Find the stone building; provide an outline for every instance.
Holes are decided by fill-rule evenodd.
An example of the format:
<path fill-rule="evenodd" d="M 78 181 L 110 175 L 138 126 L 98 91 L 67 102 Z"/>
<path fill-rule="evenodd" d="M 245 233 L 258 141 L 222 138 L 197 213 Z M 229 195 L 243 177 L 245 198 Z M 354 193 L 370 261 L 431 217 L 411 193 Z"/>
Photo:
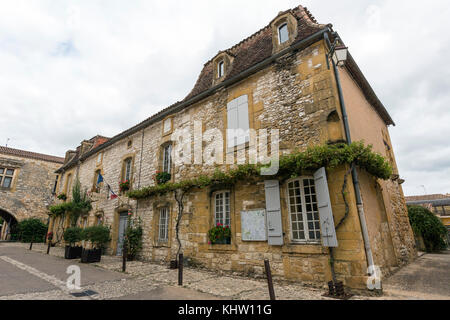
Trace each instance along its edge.
<path fill-rule="evenodd" d="M 348 214 L 334 241 L 339 244 L 334 250 L 335 271 L 337 278 L 354 288 L 366 288 L 369 262 L 379 266 L 385 276 L 394 268 L 407 263 L 416 256 L 414 238 L 408 219 L 406 206 L 388 129 L 394 122 L 351 56 L 343 66 L 337 69 L 338 80 L 328 55 L 329 45 L 328 40 L 337 38 L 330 25 L 318 24 L 309 11 L 300 6 L 278 14 L 270 24 L 231 48 L 220 52 L 205 64 L 193 89 L 186 98 L 112 138 L 96 141 L 98 137 L 82 143 L 77 150 L 68 152 L 65 163 L 57 172 L 61 175 L 57 188 L 58 193 L 69 193 L 74 179 L 79 179 L 83 187 L 92 191 L 93 211 L 79 223 L 84 226 L 103 223 L 111 227 L 113 237 L 108 252 L 121 255 L 121 243 L 129 214 L 142 220 L 144 231 L 141 259 L 167 263 L 175 259 L 179 246 L 175 235 L 179 205 L 173 193 L 136 200 L 131 199 L 119 191 L 118 181 L 130 180 L 132 191 L 155 185 L 155 175 L 158 171 L 169 173 L 170 182 L 178 182 L 204 174 L 212 175 L 218 168 L 225 170 L 235 166 L 226 161 L 235 157 L 252 158 L 252 137 L 249 130 L 272 130 L 271 142 L 275 141 L 274 134 L 278 133 L 280 155 L 304 151 L 307 147 L 348 141 L 341 100 L 345 102 L 348 119 L 347 131 L 354 141 L 364 141 L 389 160 L 396 172 L 390 181 L 377 180 L 362 169 L 357 169 L 360 193 L 364 202 L 357 206 L 357 197 L 348 166 L 310 174 L 280 182 L 276 180 L 243 181 L 223 188 L 194 189 L 181 202 L 184 207 L 179 236 L 184 256 L 193 264 L 206 266 L 211 269 L 247 273 L 263 273 L 263 259 L 270 259 L 274 277 L 323 284 L 331 279 L 330 250 L 323 245 L 324 231 L 318 208 L 316 191 L 329 194 L 329 211 L 336 224 L 346 215 L 346 206 L 342 194 L 344 179 L 348 177 Z M 231 227 L 231 240 L 229 244 L 209 244 L 207 232 L 218 223 Z M 62 217 L 54 217 L 50 229 L 56 232 L 67 224 Z M 228 129 L 242 129 L 231 136 Z M 105 180 L 97 186 L 99 173 Z M 111 197 L 110 187 L 119 198 Z"/>
<path fill-rule="evenodd" d="M 4 147 L 0 147 L 0 216 L 4 222 L 0 230 L 0 240 L 5 240 L 10 238 L 11 231 L 18 222 L 28 218 L 41 218 L 45 223 L 48 219 L 48 207 L 53 201 L 52 191 L 54 191 L 58 177 L 55 171 L 63 163 L 64 159 L 57 157 Z"/>

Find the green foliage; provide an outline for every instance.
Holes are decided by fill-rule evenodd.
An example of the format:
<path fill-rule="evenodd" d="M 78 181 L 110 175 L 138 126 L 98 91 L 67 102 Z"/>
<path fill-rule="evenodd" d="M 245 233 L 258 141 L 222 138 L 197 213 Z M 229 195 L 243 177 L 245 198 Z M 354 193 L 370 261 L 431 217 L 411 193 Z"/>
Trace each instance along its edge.
<path fill-rule="evenodd" d="M 208 231 L 209 243 L 210 244 L 214 244 L 219 241 L 224 240 L 228 238 L 231 238 L 231 230 L 229 226 L 223 226 L 223 225 L 219 223 L 218 225 Z"/>
<path fill-rule="evenodd" d="M 65 193 L 61 193 L 57 198 L 60 200 L 66 201 L 67 199 L 67 195 Z"/>
<path fill-rule="evenodd" d="M 62 215 L 66 213 L 70 213 L 72 227 L 75 227 L 79 217 L 81 215 L 87 214 L 92 208 L 92 202 L 89 198 L 87 194 L 87 190 L 81 191 L 81 185 L 78 179 L 73 187 L 72 196 L 72 201 L 59 204 L 50 207 L 49 210 L 54 216 L 58 216 Z"/>
<path fill-rule="evenodd" d="M 2 225 L 4 221 L 3 218 L 0 217 L 0 225 Z"/>
<path fill-rule="evenodd" d="M 44 242 L 46 237 L 47 231 L 47 225 L 40 220 L 35 218 L 32 218 L 21 221 L 18 225 L 18 231 L 21 237 L 21 242 L 31 242 L 32 239 L 36 243 Z"/>
<path fill-rule="evenodd" d="M 143 233 L 142 222 L 140 218 L 129 218 L 127 229 L 125 235 L 125 239 L 128 249 L 128 256 L 130 260 L 134 260 L 142 249 L 142 239 Z"/>
<path fill-rule="evenodd" d="M 439 218 L 435 216 L 432 212 L 425 208 L 420 206 L 408 206 L 408 211 L 410 222 L 416 236 L 420 236 L 423 238 L 425 246 L 427 252 L 438 252 L 447 248 L 447 245 L 445 239 L 447 235 L 448 231 Z"/>
<path fill-rule="evenodd" d="M 170 181 L 171 177 L 171 174 L 167 172 L 157 172 L 155 176 L 155 180 L 157 185 L 163 185 Z"/>
<path fill-rule="evenodd" d="M 81 232 L 81 236 L 82 240 L 90 241 L 96 248 L 104 248 L 109 241 L 111 240 L 110 235 L 110 230 L 108 227 L 104 226 L 93 226 L 85 229 Z"/>
<path fill-rule="evenodd" d="M 327 145 L 310 147 L 304 152 L 295 152 L 291 154 L 280 157 L 279 168 L 277 175 L 271 178 L 287 179 L 303 175 L 308 174 L 322 167 L 326 167 L 332 169 L 341 165 L 354 163 L 374 176 L 380 179 L 387 180 L 392 176 L 392 168 L 388 162 L 380 155 L 373 152 L 372 146 L 364 146 L 364 142 L 356 142 L 349 145 L 345 144 Z M 250 181 L 258 179 L 262 168 L 269 165 L 257 164 L 253 165 L 247 164 L 237 166 L 237 168 L 224 172 L 220 170 L 216 170 L 212 176 L 202 175 L 195 179 L 185 180 L 175 183 L 168 183 L 161 185 L 152 186 L 132 191 L 127 194 L 130 198 L 137 199 L 147 198 L 158 195 L 163 195 L 178 190 L 188 191 L 193 188 L 217 187 L 230 186 L 234 185 L 237 181 Z"/>
<path fill-rule="evenodd" d="M 74 246 L 74 244 L 81 241 L 82 239 L 82 229 L 77 227 L 72 227 L 74 228 L 68 228 L 64 233 L 64 240 L 72 246 Z"/>

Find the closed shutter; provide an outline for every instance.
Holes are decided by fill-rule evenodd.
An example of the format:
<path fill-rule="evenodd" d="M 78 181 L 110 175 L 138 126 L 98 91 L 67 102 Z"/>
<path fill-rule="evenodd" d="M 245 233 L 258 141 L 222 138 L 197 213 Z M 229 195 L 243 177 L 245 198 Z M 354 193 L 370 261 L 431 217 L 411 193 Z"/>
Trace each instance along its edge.
<path fill-rule="evenodd" d="M 227 136 L 227 145 L 228 147 L 232 147 L 236 146 L 235 135 L 236 137 L 235 131 L 238 127 L 239 126 L 238 121 L 238 116 L 237 99 L 228 103 L 227 110 L 227 121 L 228 119 L 227 125 L 228 123 L 227 129 L 228 127 Z"/>
<path fill-rule="evenodd" d="M 330 198 L 325 168 L 320 168 L 314 175 L 315 184 L 320 218 L 322 243 L 326 247 L 338 247 L 338 242 L 337 240 L 335 227 Z"/>
<path fill-rule="evenodd" d="M 267 217 L 268 240 L 269 245 L 277 246 L 281 246 L 284 244 L 283 235 L 282 225 L 281 210 L 279 180 L 269 180 L 265 182 L 266 205 Z"/>
<path fill-rule="evenodd" d="M 249 141 L 249 125 L 248 102 L 248 95 L 244 95 L 228 103 L 227 108 L 227 116 L 228 130 L 227 135 L 228 147 L 233 147 L 244 144 Z"/>

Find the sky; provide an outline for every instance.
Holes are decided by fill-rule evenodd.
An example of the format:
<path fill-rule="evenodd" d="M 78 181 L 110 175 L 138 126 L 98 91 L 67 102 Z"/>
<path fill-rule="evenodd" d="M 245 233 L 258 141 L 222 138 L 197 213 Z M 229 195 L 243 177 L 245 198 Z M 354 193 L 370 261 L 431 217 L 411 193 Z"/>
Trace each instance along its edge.
<path fill-rule="evenodd" d="M 245 0 L 193 0 L 189 1 L 109 0 L 0 0 L 0 144 L 14 148 L 61 156 L 69 149 L 74 149 L 82 141 L 98 134 L 111 137 L 131 127 L 186 96 L 193 87 L 204 64 L 222 50 L 229 48 L 268 24 L 279 12 L 301 5 L 308 7 L 319 23 L 332 23 L 346 44 L 361 69 L 397 125 L 389 129 L 401 177 L 407 181 L 403 186 L 406 195 L 450 193 L 450 38 L 447 25 L 450 14 L 448 0 L 409 1 L 399 0 L 320 0 Z"/>

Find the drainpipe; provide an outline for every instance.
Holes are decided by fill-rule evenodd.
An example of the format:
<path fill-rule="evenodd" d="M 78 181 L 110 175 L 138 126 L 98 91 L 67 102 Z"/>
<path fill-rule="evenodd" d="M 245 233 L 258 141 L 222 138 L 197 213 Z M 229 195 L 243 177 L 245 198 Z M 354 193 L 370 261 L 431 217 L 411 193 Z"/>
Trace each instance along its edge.
<path fill-rule="evenodd" d="M 360 189 L 360 185 L 358 175 L 356 168 L 354 164 L 351 165 L 352 169 L 352 177 L 355 193 L 357 206 L 361 228 L 362 232 L 366 255 L 368 266 L 374 266 L 374 262 L 370 242 L 364 210 L 363 202 Z M 347 143 L 350 145 L 352 142 L 349 126 L 345 103 L 338 69 L 333 59 L 331 59 L 334 71 L 339 97 L 343 119 Z M 331 43 L 329 39 L 328 33 L 324 33 L 324 38 L 330 49 L 332 47 Z M 371 267 L 369 270 L 369 276 L 373 275 L 374 272 Z M 328 32 L 331 32 L 330 28 Z"/>

